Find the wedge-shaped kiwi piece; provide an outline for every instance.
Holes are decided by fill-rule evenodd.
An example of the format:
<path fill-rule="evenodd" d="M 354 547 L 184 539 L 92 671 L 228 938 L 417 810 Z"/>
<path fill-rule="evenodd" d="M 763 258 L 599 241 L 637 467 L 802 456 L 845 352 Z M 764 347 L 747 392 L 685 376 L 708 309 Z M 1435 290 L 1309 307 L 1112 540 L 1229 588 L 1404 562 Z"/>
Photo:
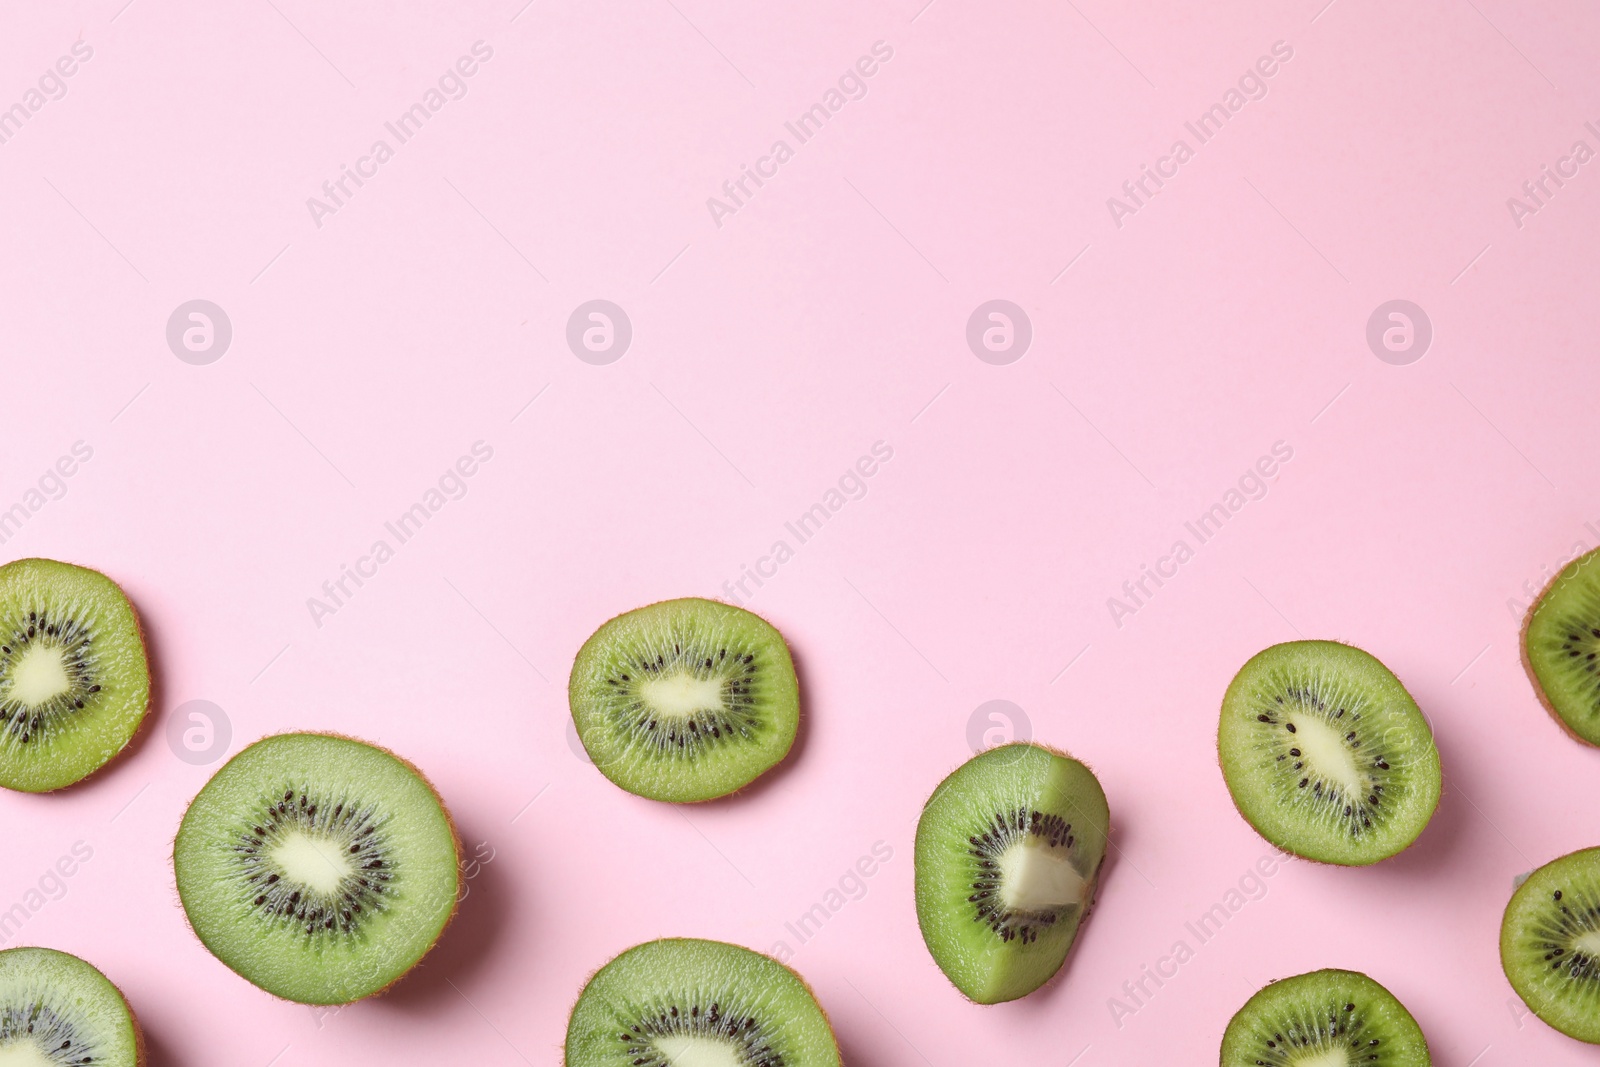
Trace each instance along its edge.
<path fill-rule="evenodd" d="M 1523 664 L 1541 702 L 1561 726 L 1574 737 L 1591 745 L 1600 745 L 1600 548 L 1571 561 L 1545 588 L 1526 614 L 1521 637 Z"/>
<path fill-rule="evenodd" d="M 805 982 L 793 971 L 769 957 L 732 944 L 698 939 L 663 939 L 636 946 L 613 959 L 590 979 L 571 1013 L 565 1046 L 565 1067 L 839 1067 L 841 1057 L 830 1024 Z"/>
<path fill-rule="evenodd" d="M 1264 838 L 1281 849 L 1318 862 L 1355 866 L 1374 863 L 1404 850 L 1422 833 L 1436 807 L 1441 793 L 1440 761 L 1428 722 L 1398 679 L 1377 659 L 1358 648 L 1330 641 L 1297 641 L 1272 646 L 1250 659 L 1233 679 L 1224 697 L 1218 738 L 1219 758 L 1226 784 L 1240 813 Z"/>
<path fill-rule="evenodd" d="M 119 990 L 94 966 L 75 956 L 46 948 L 22 947 L 0 951 L 0 1064 L 11 1067 L 141 1067 L 145 1063 L 143 1038 L 131 1009 Z"/>
<path fill-rule="evenodd" d="M 416 768 L 381 748 L 340 736 L 300 733 L 266 737 L 234 756 L 197 795 L 183 818 L 173 849 L 177 888 L 192 929 L 212 953 L 241 976 L 278 997 L 307 1004 L 343 1004 L 382 991 L 409 971 L 432 947 L 455 912 L 460 881 L 460 848 L 452 821 L 431 786 Z"/>
<path fill-rule="evenodd" d="M 1600 848 L 1590 848 L 1569 854 L 1540 867 L 1513 893 L 1504 914 L 1500 937 L 1500 952 L 1503 969 L 1514 990 L 1534 1014 L 1557 1031 L 1584 1042 L 1600 1044 Z"/>
<path fill-rule="evenodd" d="M 969 999 L 986 1004 L 1016 999 L 1037 990 L 1059 970 L 1092 903 L 1109 830 L 1109 810 L 1100 782 L 1084 764 L 1040 744 L 1012 743 L 988 750 L 965 763 L 942 782 L 922 810 L 915 842 L 915 894 L 920 929 L 932 957 L 954 985 Z"/>
<path fill-rule="evenodd" d="M 150 703 L 150 677 L 141 628 L 130 602 L 118 586 L 99 572 L 51 560 L 27 559 L 0 566 L 0 786 L 30 792 L 50 791 L 77 782 L 107 763 L 129 743 L 145 716 Z"/>
<path fill-rule="evenodd" d="M 798 683 L 789 649 L 777 629 L 749 611 L 705 599 L 685 598 L 652 604 L 611 619 L 586 641 L 577 656 L 569 680 L 569 701 L 580 740 L 596 767 L 622 789 L 647 798 L 678 802 L 704 801 L 741 789 L 782 760 L 793 743 L 799 720 Z"/>
<path fill-rule="evenodd" d="M 1253 995 L 1230 1021 L 1221 1044 L 1220 1067 L 1428 1067 L 1432 1063 L 1425 1036 L 1407 1009 L 1385 987 L 1361 972 L 1325 969 L 1275 981 Z"/>

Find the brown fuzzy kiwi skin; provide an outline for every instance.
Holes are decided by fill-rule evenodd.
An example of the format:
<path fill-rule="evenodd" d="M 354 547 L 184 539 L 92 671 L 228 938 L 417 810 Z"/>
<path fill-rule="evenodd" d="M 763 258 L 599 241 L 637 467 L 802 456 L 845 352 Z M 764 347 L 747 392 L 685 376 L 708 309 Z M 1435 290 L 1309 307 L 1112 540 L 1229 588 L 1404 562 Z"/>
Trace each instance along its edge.
<path fill-rule="evenodd" d="M 134 1031 L 136 1043 L 136 1067 L 147 1067 L 148 1061 L 147 1043 L 144 1030 L 137 1016 L 125 994 L 113 982 L 112 986 L 116 991 L 128 1012 Z"/>
<path fill-rule="evenodd" d="M 817 1007 L 834 1038 L 835 1048 L 838 1049 L 837 1031 L 823 1003 L 807 980 L 795 969 L 767 954 L 757 952 L 789 972 L 803 987 Z M 603 964 L 589 972 L 582 985 L 568 1012 L 569 1024 L 571 1017 L 583 995 L 599 972 L 624 953 L 649 942 L 641 942 L 621 950 L 613 955 Z M 715 940 L 695 938 L 664 938 L 655 940 Z M 570 1067 L 565 1056 L 565 1039 L 563 1039 L 563 1067 Z M 731 942 L 723 942 L 740 948 L 747 947 Z M 758 952 L 754 948 L 747 951 Z M 843 1059 L 841 1050 L 841 1064 Z"/>
<path fill-rule="evenodd" d="M 104 763 L 77 780 L 48 790 L 29 791 L 39 795 L 71 789 L 92 778 L 126 758 L 141 733 L 149 728 L 151 708 L 156 705 L 157 679 L 150 662 L 149 645 L 143 620 L 137 607 L 121 583 L 95 568 L 64 560 L 56 560 L 43 557 L 28 557 L 7 562 L 4 566 L 20 563 L 43 563 L 72 566 L 96 574 L 110 582 L 120 593 L 133 618 L 140 652 L 144 659 L 148 684 L 145 704 L 136 727 L 123 746 Z"/>
<path fill-rule="evenodd" d="M 1519 633 L 1519 656 L 1525 673 L 1539 702 L 1561 730 L 1574 740 L 1591 747 L 1600 746 L 1576 733 L 1561 716 L 1543 688 L 1534 670 L 1528 650 L 1528 638 L 1533 619 L 1566 571 L 1573 563 L 1593 557 L 1600 563 L 1600 549 L 1576 557 L 1563 563 L 1525 613 Z"/>
<path fill-rule="evenodd" d="M 614 615 L 595 628 L 593 633 L 597 633 L 611 623 L 625 616 L 641 610 L 677 600 L 691 599 L 704 600 L 718 605 L 737 609 L 756 616 L 777 632 L 783 641 L 791 663 L 791 667 L 798 679 L 799 671 L 794 665 L 794 653 L 783 631 L 767 617 L 744 606 L 730 603 L 726 599 L 691 595 L 683 597 L 670 597 L 637 607 Z M 695 800 L 655 801 L 659 803 L 669 803 L 679 805 L 708 805 L 734 797 L 755 786 L 789 760 L 794 751 L 794 742 L 791 742 L 791 747 L 778 762 L 743 786 L 718 796 Z M 796 729 L 796 740 L 805 725 L 805 702 L 803 694 L 798 705 L 798 719 Z M 569 701 L 568 720 L 573 719 L 570 707 L 572 689 L 571 672 L 569 668 L 569 680 L 568 693 Z M 578 735 L 579 744 L 583 745 L 581 731 Z M 589 754 L 592 766 L 592 754 Z"/>
<path fill-rule="evenodd" d="M 398 984 L 419 968 L 442 939 L 459 913 L 461 904 L 460 883 L 461 858 L 463 854 L 463 845 L 458 826 L 443 798 L 431 781 L 415 764 L 389 749 L 353 735 L 323 730 L 288 730 L 263 736 L 242 747 L 210 777 L 217 775 L 231 762 L 256 743 L 287 734 L 315 736 L 354 742 L 379 751 L 401 763 L 430 791 L 443 813 L 452 838 L 458 882 L 451 911 L 429 947 L 412 967 L 382 988 L 355 1000 L 314 1005 L 318 1007 L 343 1007 L 386 994 Z M 178 898 L 178 909 L 195 940 L 200 940 L 189 921 L 176 888 L 175 852 L 176 831 L 169 850 L 169 862 L 173 868 L 173 892 Z M 307 1002 L 289 1000 L 258 986 L 243 975 L 238 975 L 253 987 L 280 1001 L 301 1005 Z"/>

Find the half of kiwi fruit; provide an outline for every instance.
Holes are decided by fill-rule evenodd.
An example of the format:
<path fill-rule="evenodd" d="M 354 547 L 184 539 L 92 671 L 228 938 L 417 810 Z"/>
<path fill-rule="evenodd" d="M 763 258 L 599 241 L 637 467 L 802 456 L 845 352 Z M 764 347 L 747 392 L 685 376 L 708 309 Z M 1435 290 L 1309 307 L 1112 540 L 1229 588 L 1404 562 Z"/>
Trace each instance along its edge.
<path fill-rule="evenodd" d="M 973 1001 L 988 1004 L 1021 998 L 1039 988 L 1061 968 L 1094 898 L 1099 870 L 1106 848 L 1110 817 L 1104 791 L 1088 767 L 1067 755 L 1036 744 L 1020 742 L 989 749 L 965 763 L 943 781 L 926 804 L 919 821 L 915 845 L 915 896 L 920 929 L 933 959 L 959 991 Z"/>
<path fill-rule="evenodd" d="M 1430 820 L 1441 794 L 1440 760 L 1428 722 L 1400 681 L 1378 659 L 1355 647 L 1330 641 L 1297 641 L 1272 646 L 1251 658 L 1231 681 L 1222 704 L 1218 738 L 1219 764 L 1238 811 L 1265 839 L 1282 850 L 1319 862 L 1355 866 L 1370 864 L 1398 853 L 1415 841 Z"/>
<path fill-rule="evenodd" d="M 150 701 L 150 676 L 141 628 L 130 602 L 116 583 L 99 572 L 52 560 L 26 559 L 0 566 L 0 787 L 39 793 L 75 783 L 106 764 L 128 744 L 146 715 Z"/>
<path fill-rule="evenodd" d="M 1591 745 L 1600 745 L 1600 548 L 1570 561 L 1542 592 L 1526 614 L 1521 635 L 1522 662 L 1542 704 L 1570 735 Z"/>
<path fill-rule="evenodd" d="M 793 744 L 799 721 L 798 683 L 790 652 L 780 633 L 759 616 L 740 608 L 700 598 L 683 598 L 636 609 L 606 622 L 579 650 L 570 675 L 569 700 L 579 738 L 596 767 L 615 784 L 637 795 L 662 801 L 691 802 L 712 799 L 740 789 L 780 762 Z"/>
<path fill-rule="evenodd" d="M 639 945 L 612 959 L 588 981 L 571 1014 L 565 1042 L 565 1067 L 839 1067 L 841 1059 L 832 1028 L 809 988 L 796 973 L 770 957 L 736 945 L 699 939 L 662 939 Z"/>
<path fill-rule="evenodd" d="M 1429 1067 L 1432 1062 L 1425 1036 L 1411 1014 L 1392 993 L 1364 973 L 1327 968 L 1273 982 L 1254 994 L 1228 1023 L 1221 1046 L 1220 1067 Z"/>
<path fill-rule="evenodd" d="M 145 1062 L 143 1035 L 127 1002 L 118 989 L 94 966 L 75 956 L 47 948 L 21 947 L 0 951 L 0 1064 L 19 1067 L 141 1067 Z"/>
<path fill-rule="evenodd" d="M 332 735 L 300 733 L 266 737 L 237 754 L 206 784 L 185 813 L 173 848 L 177 888 L 191 927 L 206 947 L 231 969 L 273 995 L 306 1004 L 343 1004 L 380 992 L 407 973 L 432 947 L 456 911 L 460 881 L 460 847 L 452 821 L 431 786 L 416 768 L 386 751 L 360 741 Z"/>
<path fill-rule="evenodd" d="M 1589 848 L 1563 856 L 1537 869 L 1514 891 L 1504 914 L 1500 937 L 1500 952 L 1503 969 L 1514 990 L 1535 1015 L 1560 1032 L 1584 1042 L 1600 1044 L 1600 848 Z"/>

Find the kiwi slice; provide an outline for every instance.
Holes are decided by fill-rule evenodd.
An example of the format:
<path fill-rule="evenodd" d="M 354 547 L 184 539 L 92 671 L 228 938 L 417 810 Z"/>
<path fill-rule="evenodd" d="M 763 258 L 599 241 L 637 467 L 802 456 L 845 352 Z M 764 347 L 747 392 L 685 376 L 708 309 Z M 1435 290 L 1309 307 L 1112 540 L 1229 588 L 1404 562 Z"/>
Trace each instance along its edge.
<path fill-rule="evenodd" d="M 788 647 L 777 630 L 752 612 L 697 597 L 656 603 L 613 618 L 592 635 L 578 652 L 569 680 L 569 701 L 580 740 L 596 767 L 618 786 L 640 796 L 663 801 L 690 802 L 712 799 L 740 789 L 781 761 L 793 743 L 799 720 L 798 682 Z"/>
<path fill-rule="evenodd" d="M 1500 936 L 1500 952 L 1503 969 L 1514 990 L 1534 1014 L 1561 1033 L 1585 1042 L 1600 1044 L 1600 848 L 1589 848 L 1566 855 L 1539 868 L 1514 892 L 1505 911 Z"/>
<path fill-rule="evenodd" d="M 662 939 L 639 945 L 612 959 L 589 980 L 572 1011 L 565 1041 L 565 1067 L 840 1067 L 840 1054 L 830 1023 L 808 987 L 796 973 L 768 956 L 732 944 L 698 939 Z"/>
<path fill-rule="evenodd" d="M 1257 992 L 1230 1020 L 1221 1045 L 1220 1067 L 1429 1067 L 1432 1061 L 1424 1034 L 1406 1008 L 1385 987 L 1361 972 L 1325 969 L 1275 981 Z"/>
<path fill-rule="evenodd" d="M 1257 832 L 1280 849 L 1317 862 L 1354 866 L 1371 864 L 1404 850 L 1420 835 L 1436 808 L 1441 792 L 1440 762 L 1429 724 L 1399 680 L 1377 659 L 1358 648 L 1330 641 L 1297 641 L 1272 646 L 1250 659 L 1229 684 L 1222 706 L 1218 738 L 1219 759 L 1226 783 L 1238 810 Z"/>
<path fill-rule="evenodd" d="M 75 956 L 47 948 L 22 947 L 0 951 L 0 1064 L 13 1067 L 139 1067 L 145 1062 L 142 1034 L 130 1008 L 120 991 L 94 966 Z"/>
<path fill-rule="evenodd" d="M 248 981 L 284 999 L 310 1004 L 343 1004 L 380 992 L 407 973 L 432 947 L 455 912 L 459 887 L 460 848 L 453 824 L 433 789 L 416 768 L 384 750 L 350 738 L 298 732 L 265 738 L 237 754 L 206 784 L 185 813 L 173 849 L 178 892 L 193 931 L 213 954 Z"/>
<path fill-rule="evenodd" d="M 115 583 L 97 571 L 45 559 L 24 559 L 0 566 L 0 786 L 28 792 L 50 791 L 77 782 L 103 766 L 127 745 L 147 713 L 150 701 L 150 677 L 141 628 L 129 600 Z"/>
<path fill-rule="evenodd" d="M 1522 631 L 1522 662 L 1540 700 L 1555 719 L 1572 736 L 1591 745 L 1600 745 L 1600 650 L 1600 548 L 1569 562 L 1541 593 L 1526 615 Z"/>
<path fill-rule="evenodd" d="M 1099 870 L 1105 851 L 1110 818 L 1106 798 L 1096 777 L 1084 764 L 1042 745 L 1018 742 L 993 748 L 969 760 L 943 781 L 923 808 L 915 841 L 915 896 L 920 929 L 932 957 L 949 979 L 970 1000 L 987 1004 L 1017 999 L 1039 988 L 1061 968 L 1093 900 Z"/>

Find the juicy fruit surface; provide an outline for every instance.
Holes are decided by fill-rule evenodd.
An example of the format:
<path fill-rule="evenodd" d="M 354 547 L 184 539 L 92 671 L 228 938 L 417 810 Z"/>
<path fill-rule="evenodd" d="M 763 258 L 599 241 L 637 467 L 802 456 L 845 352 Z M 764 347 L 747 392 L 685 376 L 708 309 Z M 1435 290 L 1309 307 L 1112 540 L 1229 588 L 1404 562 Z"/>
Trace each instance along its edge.
<path fill-rule="evenodd" d="M 695 939 L 669 939 L 649 942 L 624 952 L 601 969 L 587 984 L 571 1015 L 565 1045 L 565 1067 L 838 1067 L 841 1057 L 830 1025 L 808 988 L 794 972 L 767 956 L 731 944 Z"/>
<path fill-rule="evenodd" d="M 412 767 L 387 752 L 355 740 L 319 734 L 285 734 L 259 741 L 236 756 L 202 789 L 184 816 L 173 853 L 180 898 L 196 935 L 221 961 L 252 983 L 284 999 L 316 1004 L 346 1003 L 379 992 L 408 971 L 430 949 L 454 913 L 459 885 L 459 848 L 451 821 L 430 786 Z"/>
<path fill-rule="evenodd" d="M 1544 591 L 1527 616 L 1522 639 L 1524 665 L 1538 691 L 1542 702 L 1571 733 L 1590 744 L 1600 745 L 1600 647 L 1600 549 L 1571 561 Z"/>
<path fill-rule="evenodd" d="M 98 572 L 55 561 L 31 559 L 0 566 L 0 786 L 32 792 L 53 790 L 76 782 L 104 765 L 126 746 L 142 722 L 149 705 L 150 681 L 143 639 L 133 608 L 117 584 Z"/>
<path fill-rule="evenodd" d="M 1363 973 L 1332 969 L 1312 972 L 1271 983 L 1251 997 L 1229 1023 L 1222 1042 L 1220 1067 L 1427 1067 L 1432 1063 L 1425 1037 L 1410 1013 L 1387 989 Z"/>
<path fill-rule="evenodd" d="M 1437 805 L 1441 788 L 1439 757 L 1428 724 L 1400 681 L 1371 655 L 1350 646 L 1328 641 L 1300 641 L 1272 646 L 1249 660 L 1230 684 L 1223 702 L 1218 740 L 1220 764 L 1230 793 L 1241 815 L 1268 841 L 1291 853 L 1320 862 L 1350 865 L 1369 864 L 1401 852 L 1421 834 Z"/>
<path fill-rule="evenodd" d="M 1037 745 L 1016 742 L 988 750 L 964 764 L 944 780 L 927 803 L 918 824 L 915 848 L 915 877 L 918 920 L 926 945 L 939 967 L 965 996 L 980 1003 L 997 1003 L 1027 995 L 1048 981 L 1062 966 L 1093 898 L 1110 824 L 1105 795 L 1093 773 L 1080 762 Z"/>
<path fill-rule="evenodd" d="M 138 1029 L 121 993 L 93 966 L 77 957 L 44 948 L 18 948 L 0 952 L 0 1063 L 8 1067 L 135 1067 L 142 1062 Z"/>
<path fill-rule="evenodd" d="M 579 736 L 594 765 L 616 784 L 638 795 L 664 801 L 699 801 L 721 796 L 741 788 L 781 761 L 794 740 L 799 718 L 798 684 L 789 650 L 779 632 L 754 613 L 712 601 L 689 598 L 649 605 L 611 620 L 590 637 L 576 657 L 569 684 L 569 700 Z"/>
<path fill-rule="evenodd" d="M 1600 848 L 1592 848 L 1566 855 L 1538 869 L 1513 894 L 1503 918 L 1500 940 L 1501 961 L 1508 980 L 1531 1011 L 1556 1030 L 1585 1042 L 1600 1043 Z"/>

